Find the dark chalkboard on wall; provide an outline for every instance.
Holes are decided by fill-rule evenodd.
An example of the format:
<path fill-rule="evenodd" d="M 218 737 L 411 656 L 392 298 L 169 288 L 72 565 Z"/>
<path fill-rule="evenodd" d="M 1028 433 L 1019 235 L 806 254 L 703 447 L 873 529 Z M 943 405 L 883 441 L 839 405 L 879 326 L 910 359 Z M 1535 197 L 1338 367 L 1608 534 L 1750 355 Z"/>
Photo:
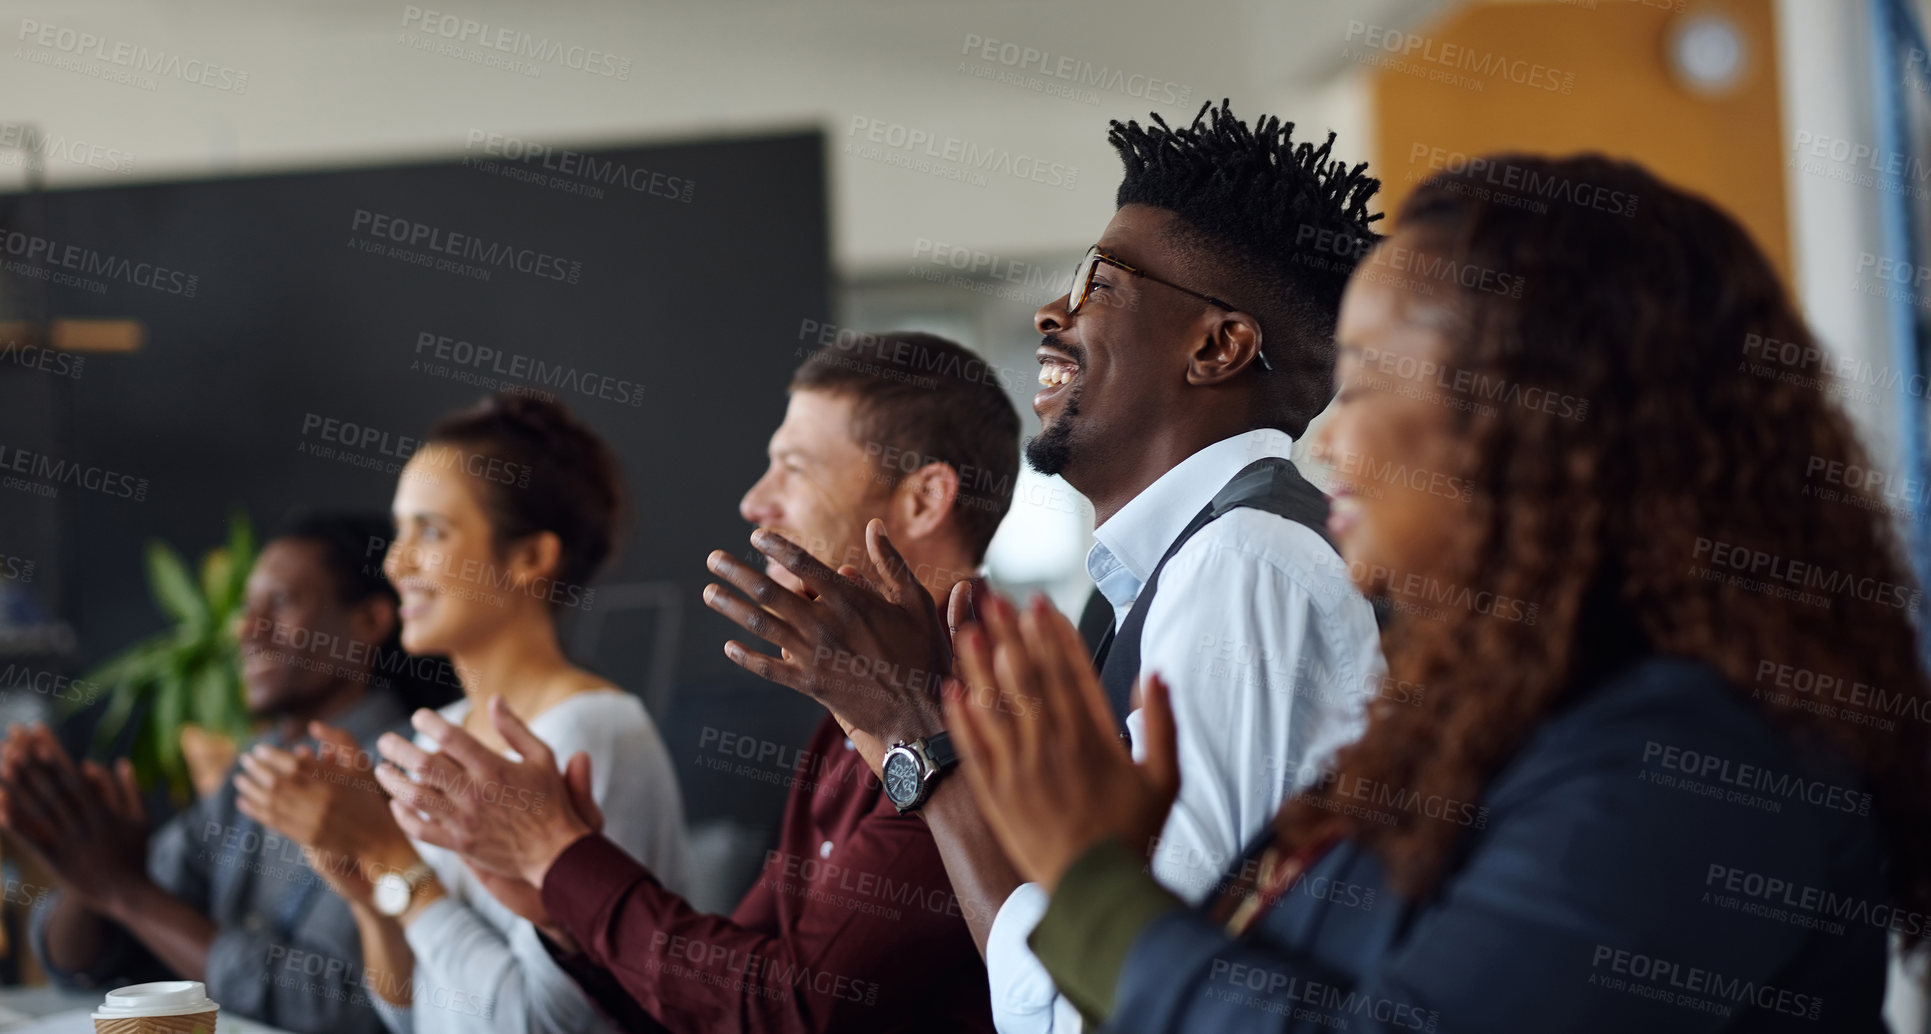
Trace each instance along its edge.
<path fill-rule="evenodd" d="M 161 626 L 144 584 L 142 543 L 158 536 L 195 555 L 220 541 L 226 512 L 238 506 L 269 528 L 296 506 L 387 508 L 397 465 L 433 418 L 502 384 L 557 395 L 610 440 L 621 457 L 634 511 L 625 544 L 597 584 L 614 603 L 585 638 L 579 612 L 573 641 L 594 644 L 596 667 L 626 686 L 741 687 L 748 681 L 718 649 L 733 628 L 700 604 L 708 549 L 746 547 L 737 501 L 763 468 L 766 439 L 780 418 L 804 320 L 831 320 L 823 139 L 810 134 L 577 151 L 473 133 L 464 152 L 435 163 L 68 190 L 44 196 L 44 218 L 6 227 L 5 259 L 43 270 L 54 315 L 138 317 L 149 336 L 139 352 L 88 357 L 78 376 L 0 367 L 0 443 L 140 484 L 137 494 L 62 483 L 52 498 L 26 490 L 0 491 L 1 552 L 39 558 L 41 593 L 77 631 L 81 658 L 93 662 Z"/>

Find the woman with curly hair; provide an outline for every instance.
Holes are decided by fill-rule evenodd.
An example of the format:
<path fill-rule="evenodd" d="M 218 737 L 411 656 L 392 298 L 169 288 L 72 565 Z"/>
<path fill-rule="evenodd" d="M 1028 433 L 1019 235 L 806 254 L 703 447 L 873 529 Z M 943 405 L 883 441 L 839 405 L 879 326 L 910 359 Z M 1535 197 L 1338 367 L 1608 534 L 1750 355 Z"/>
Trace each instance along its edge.
<path fill-rule="evenodd" d="M 1729 216 L 1632 165 L 1599 158 L 1497 157 L 1424 182 L 1401 208 L 1398 230 L 1354 273 L 1339 315 L 1337 401 L 1314 447 L 1337 471 L 1328 526 L 1360 589 L 1393 605 L 1384 643 L 1393 691 L 1376 694 L 1366 731 L 1311 788 L 1292 799 L 1204 908 L 1188 910 L 1145 875 L 1145 851 L 1176 791 L 1171 717 L 1157 676 L 1143 686 L 1150 743 L 1139 766 L 1120 747 L 1075 631 L 1039 602 L 1022 614 L 1000 600 L 959 641 L 962 672 L 979 691 L 947 701 L 969 779 L 1014 864 L 1054 895 L 1032 943 L 1063 991 L 1090 1016 L 1117 1030 L 1532 1030 L 1537 1031 L 1880 1030 L 1888 940 L 1921 946 L 1931 902 L 1931 694 L 1914 637 L 1919 600 L 1881 496 L 1845 472 L 1870 466 L 1827 378 L 1781 360 L 1821 354 L 1766 258 Z"/>

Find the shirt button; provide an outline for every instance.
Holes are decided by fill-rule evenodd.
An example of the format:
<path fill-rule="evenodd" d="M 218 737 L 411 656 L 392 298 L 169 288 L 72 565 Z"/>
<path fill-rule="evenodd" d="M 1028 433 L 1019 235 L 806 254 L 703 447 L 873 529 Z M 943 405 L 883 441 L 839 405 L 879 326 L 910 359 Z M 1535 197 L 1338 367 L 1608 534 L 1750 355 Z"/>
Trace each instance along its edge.
<path fill-rule="evenodd" d="M 844 746 L 847 751 L 855 750 L 855 744 L 848 736 L 844 741 Z"/>
<path fill-rule="evenodd" d="M 834 847 L 832 840 L 826 840 L 821 843 L 819 850 L 819 854 L 821 858 L 828 858 Z"/>

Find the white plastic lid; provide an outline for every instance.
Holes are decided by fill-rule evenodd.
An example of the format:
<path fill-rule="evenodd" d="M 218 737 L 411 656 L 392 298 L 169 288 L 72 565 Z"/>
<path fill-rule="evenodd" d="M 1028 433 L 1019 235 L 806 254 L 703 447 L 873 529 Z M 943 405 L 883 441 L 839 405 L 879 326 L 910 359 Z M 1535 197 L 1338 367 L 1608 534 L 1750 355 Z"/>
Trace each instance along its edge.
<path fill-rule="evenodd" d="M 103 1019 L 186 1015 L 217 1010 L 217 1005 L 207 997 L 204 983 L 195 981 L 160 981 L 127 986 L 110 991 L 101 1007 L 93 1013 L 93 1019 Z"/>

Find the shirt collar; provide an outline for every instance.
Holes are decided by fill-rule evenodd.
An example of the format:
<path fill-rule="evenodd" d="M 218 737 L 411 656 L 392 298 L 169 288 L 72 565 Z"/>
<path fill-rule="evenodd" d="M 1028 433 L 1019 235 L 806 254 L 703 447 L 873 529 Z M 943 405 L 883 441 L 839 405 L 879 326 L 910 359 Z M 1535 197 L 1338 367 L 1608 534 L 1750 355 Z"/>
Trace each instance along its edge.
<path fill-rule="evenodd" d="M 1282 430 L 1264 428 L 1244 432 L 1201 449 L 1167 471 L 1094 530 L 1095 541 L 1086 560 L 1088 570 L 1103 595 L 1120 614 L 1132 603 L 1166 550 L 1204 506 L 1245 466 L 1266 456 L 1290 457 L 1294 439 Z"/>

